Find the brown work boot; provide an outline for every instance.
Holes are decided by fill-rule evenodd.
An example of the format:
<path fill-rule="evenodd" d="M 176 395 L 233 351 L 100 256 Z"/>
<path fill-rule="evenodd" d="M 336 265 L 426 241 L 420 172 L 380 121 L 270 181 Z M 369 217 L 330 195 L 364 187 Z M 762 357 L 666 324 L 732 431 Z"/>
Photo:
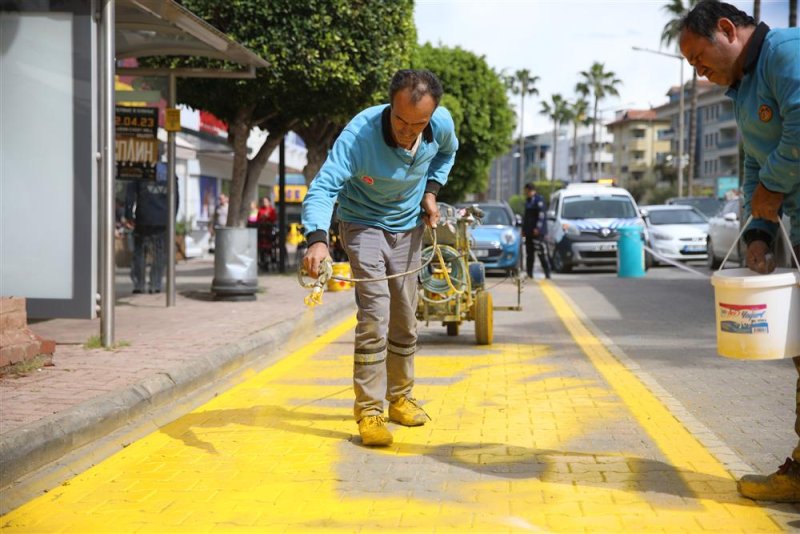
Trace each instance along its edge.
<path fill-rule="evenodd" d="M 786 462 L 780 467 L 777 472 L 767 476 L 759 475 L 747 475 L 741 478 L 737 484 L 738 491 L 743 496 L 755 500 L 763 501 L 800 503 L 800 462 L 787 458 Z"/>
<path fill-rule="evenodd" d="M 395 401 L 390 403 L 388 412 L 390 420 L 399 424 L 406 426 L 419 426 L 424 425 L 426 421 L 430 419 L 426 412 L 417 404 L 416 400 L 408 397 L 403 396 Z"/>
<path fill-rule="evenodd" d="M 358 423 L 359 432 L 362 440 L 362 444 L 366 446 L 387 446 L 392 443 L 393 438 L 385 423 L 383 416 L 380 415 L 364 416 Z"/>

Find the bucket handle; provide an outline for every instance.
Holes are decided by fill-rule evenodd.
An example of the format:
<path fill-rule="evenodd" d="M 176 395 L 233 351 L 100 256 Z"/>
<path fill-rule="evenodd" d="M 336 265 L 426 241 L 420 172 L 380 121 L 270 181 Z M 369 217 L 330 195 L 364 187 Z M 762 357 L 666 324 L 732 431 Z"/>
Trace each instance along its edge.
<path fill-rule="evenodd" d="M 743 225 L 737 237 L 734 241 L 720 265 L 718 271 L 722 270 L 729 257 L 734 249 L 738 244 L 743 234 L 753 219 L 753 215 L 750 215 Z M 800 273 L 800 262 L 795 254 L 789 235 L 783 223 L 781 218 L 779 218 L 778 223 L 782 234 L 788 247 L 789 252 L 795 263 Z"/>

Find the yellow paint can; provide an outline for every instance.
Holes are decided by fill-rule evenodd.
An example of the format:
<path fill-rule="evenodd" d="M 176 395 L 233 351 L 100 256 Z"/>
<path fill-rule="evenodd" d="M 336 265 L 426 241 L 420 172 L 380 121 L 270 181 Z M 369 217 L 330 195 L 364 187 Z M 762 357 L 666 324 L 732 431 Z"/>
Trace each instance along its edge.
<path fill-rule="evenodd" d="M 332 265 L 332 272 L 333 276 L 337 276 L 349 278 L 352 278 L 351 274 L 351 270 L 349 262 L 334 262 Z M 331 292 L 347 290 L 351 288 L 355 285 L 350 282 L 345 282 L 331 278 L 328 282 L 327 289 Z"/>

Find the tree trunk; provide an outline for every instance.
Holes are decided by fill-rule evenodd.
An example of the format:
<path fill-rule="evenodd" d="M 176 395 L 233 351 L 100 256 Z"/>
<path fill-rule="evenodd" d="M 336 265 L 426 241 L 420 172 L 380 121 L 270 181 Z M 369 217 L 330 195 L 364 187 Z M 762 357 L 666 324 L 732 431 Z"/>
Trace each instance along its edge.
<path fill-rule="evenodd" d="M 296 133 L 304 140 L 307 150 L 307 164 L 302 171 L 307 185 L 315 178 L 326 159 L 329 151 L 342 127 L 339 123 L 333 121 L 327 118 L 316 118 L 308 124 L 300 126 L 295 128 Z"/>
<path fill-rule="evenodd" d="M 232 173 L 232 180 L 229 195 L 229 202 L 227 219 L 225 225 L 231 227 L 244 225 L 244 220 L 240 220 L 238 216 L 243 202 L 243 194 L 247 177 L 249 162 L 247 156 L 247 141 L 251 127 L 252 116 L 255 106 L 249 105 L 238 110 L 233 122 L 229 126 L 229 140 L 233 147 L 234 151 Z"/>
<path fill-rule="evenodd" d="M 289 129 L 288 127 L 271 127 L 266 139 L 257 153 L 249 162 L 247 169 L 246 179 L 242 194 L 242 198 L 238 213 L 238 226 L 244 226 L 247 220 L 250 210 L 249 203 L 255 200 L 257 189 L 258 181 L 262 171 L 272 153 L 278 146 L 281 140 Z"/>
<path fill-rule="evenodd" d="M 760 4 L 761 4 L 760 0 L 754 0 L 753 9 L 753 17 L 757 25 L 760 21 Z"/>
<path fill-rule="evenodd" d="M 592 123 L 592 163 L 589 169 L 589 177 L 591 181 L 595 181 L 594 154 L 597 147 L 596 134 L 597 136 L 597 96 L 594 99 L 594 113 Z"/>
<path fill-rule="evenodd" d="M 788 23 L 789 27 L 797 27 L 797 12 L 798 0 L 789 0 L 789 14 Z"/>
<path fill-rule="evenodd" d="M 687 196 L 693 196 L 693 185 L 695 173 L 696 140 L 697 134 L 697 71 L 693 69 L 693 77 L 691 93 L 690 120 L 689 125 L 688 169 L 687 182 L 688 192 Z"/>
<path fill-rule="evenodd" d="M 553 182 L 556 178 L 556 167 L 557 145 L 557 131 L 558 123 L 554 120 L 553 141 L 553 154 L 552 175 L 549 181 Z"/>

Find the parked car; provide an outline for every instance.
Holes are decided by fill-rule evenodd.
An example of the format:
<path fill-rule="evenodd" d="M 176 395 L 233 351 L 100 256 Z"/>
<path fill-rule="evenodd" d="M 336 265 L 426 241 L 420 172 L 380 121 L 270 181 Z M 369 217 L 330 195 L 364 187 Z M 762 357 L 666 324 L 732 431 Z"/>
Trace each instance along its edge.
<path fill-rule="evenodd" d="M 741 199 L 733 199 L 725 203 L 721 211 L 715 216 L 710 218 L 707 241 L 707 263 L 710 270 L 718 269 L 740 232 L 740 221 Z M 779 235 L 776 238 L 776 254 L 778 265 L 787 267 L 791 265 L 791 256 L 783 237 Z M 742 263 L 741 259 L 745 251 L 745 245 L 741 241 L 734 247 L 725 267 L 735 267 Z M 789 218 L 784 214 L 782 221 L 788 232 L 790 222 Z"/>
<path fill-rule="evenodd" d="M 456 208 L 461 208 L 471 205 L 477 205 L 484 213 L 481 223 L 472 228 L 470 232 L 473 240 L 472 251 L 477 259 L 483 263 L 486 270 L 504 270 L 516 275 L 521 265 L 521 251 L 522 243 L 520 219 L 514 213 L 507 202 L 478 202 L 480 203 L 458 204 Z"/>
<path fill-rule="evenodd" d="M 687 205 L 696 208 L 708 218 L 712 217 L 719 213 L 726 201 L 710 197 L 673 197 L 666 201 L 666 205 Z"/>
<path fill-rule="evenodd" d="M 654 263 L 659 261 L 658 255 L 667 259 L 680 261 L 699 260 L 705 260 L 707 256 L 708 219 L 697 209 L 691 206 L 678 204 L 671 205 L 654 205 L 641 207 L 642 213 L 649 230 L 650 246 L 657 254 L 654 258 Z"/>
<path fill-rule="evenodd" d="M 576 266 L 615 265 L 617 260 L 617 241 L 619 237 L 618 228 L 622 227 L 637 226 L 641 228 L 645 243 L 649 242 L 648 231 L 634 199 L 628 191 L 622 188 L 590 183 L 575 183 L 553 193 L 547 214 L 548 232 L 546 238 L 551 254 L 551 264 L 556 272 L 569 272 Z M 645 269 L 651 265 L 652 257 L 646 253 L 645 260 Z"/>

